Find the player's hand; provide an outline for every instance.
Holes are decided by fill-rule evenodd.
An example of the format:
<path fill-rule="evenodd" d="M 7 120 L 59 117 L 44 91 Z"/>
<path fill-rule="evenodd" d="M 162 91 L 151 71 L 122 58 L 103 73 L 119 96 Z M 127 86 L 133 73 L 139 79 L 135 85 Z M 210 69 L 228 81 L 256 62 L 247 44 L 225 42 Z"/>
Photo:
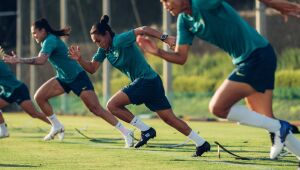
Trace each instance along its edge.
<path fill-rule="evenodd" d="M 72 46 L 69 47 L 69 55 L 71 59 L 78 61 L 81 59 L 80 49 L 79 46 L 70 45 Z"/>
<path fill-rule="evenodd" d="M 11 53 L 11 55 L 5 54 L 4 54 L 3 58 L 4 62 L 12 64 L 16 64 L 20 62 L 18 57 L 17 56 L 14 52 L 13 50 Z"/>
<path fill-rule="evenodd" d="M 163 41 L 166 43 L 167 43 L 170 49 L 174 50 L 176 45 L 176 37 L 174 36 L 168 36 L 166 40 Z"/>
<path fill-rule="evenodd" d="M 144 50 L 144 51 L 155 55 L 156 54 L 157 54 L 159 50 L 155 42 L 154 41 L 149 39 L 149 37 L 142 36 L 138 35 L 140 36 L 137 36 L 137 40 L 136 40 L 138 45 L 140 45 L 138 46 Z"/>
<path fill-rule="evenodd" d="M 299 18 L 300 18 L 300 5 L 296 3 L 291 2 L 284 0 L 259 0 L 268 6 L 272 8 L 277 10 L 278 11 L 284 16 L 284 20 L 286 21 L 288 20 L 288 16 L 293 16 Z"/>

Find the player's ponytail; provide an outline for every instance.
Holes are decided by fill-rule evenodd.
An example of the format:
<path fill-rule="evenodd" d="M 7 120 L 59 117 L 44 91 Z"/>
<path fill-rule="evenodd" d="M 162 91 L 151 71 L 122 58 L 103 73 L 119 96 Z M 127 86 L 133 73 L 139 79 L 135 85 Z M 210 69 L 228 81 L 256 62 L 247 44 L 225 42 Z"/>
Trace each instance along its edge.
<path fill-rule="evenodd" d="M 70 35 L 70 31 L 71 31 L 70 27 L 66 27 L 62 29 L 58 30 L 56 30 L 52 29 L 52 28 L 49 24 L 47 20 L 43 18 L 40 19 L 35 21 L 32 26 L 36 29 L 40 29 L 39 30 L 44 28 L 47 33 L 49 33 L 53 34 L 57 36 L 68 36 Z"/>
<path fill-rule="evenodd" d="M 103 15 L 98 23 L 94 24 L 91 29 L 90 32 L 90 34 L 96 34 L 105 35 L 105 32 L 108 31 L 110 33 L 111 37 L 114 37 L 115 33 L 112 30 L 108 23 L 109 21 L 109 17 L 107 15 Z"/>

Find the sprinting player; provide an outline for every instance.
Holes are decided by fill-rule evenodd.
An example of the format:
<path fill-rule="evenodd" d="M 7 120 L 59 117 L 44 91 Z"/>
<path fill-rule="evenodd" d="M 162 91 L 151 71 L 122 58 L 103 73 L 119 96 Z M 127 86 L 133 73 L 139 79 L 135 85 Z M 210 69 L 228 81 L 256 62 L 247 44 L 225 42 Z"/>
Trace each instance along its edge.
<path fill-rule="evenodd" d="M 78 96 L 79 96 L 84 103 L 93 114 L 102 118 L 121 132 L 125 139 L 126 143 L 125 147 L 131 147 L 133 144 L 133 133 L 122 125 L 112 114 L 101 107 L 100 105 L 92 84 L 86 73 L 78 63 L 68 57 L 68 49 L 64 42 L 58 37 L 65 36 L 69 36 L 70 29 L 68 28 L 57 30 L 53 30 L 46 19 L 40 19 L 35 21 L 31 28 L 31 32 L 33 37 L 42 47 L 37 57 L 27 58 L 23 58 L 17 57 L 13 52 L 13 56 L 6 55 L 4 58 L 5 62 L 15 64 L 22 63 L 27 64 L 40 65 L 45 64 L 48 60 L 56 71 L 57 75 L 46 82 L 38 89 L 35 95 L 35 99 L 42 110 L 47 116 L 53 126 L 47 136 L 45 136 L 44 140 L 49 140 L 53 139 L 55 135 L 60 134 L 59 138 L 63 139 L 64 131 L 64 127 L 53 112 L 52 106 L 50 105 L 49 100 L 53 97 L 72 91 Z"/>
<path fill-rule="evenodd" d="M 146 34 L 160 39 L 160 33 L 148 27 L 142 27 L 119 34 L 115 34 L 108 23 L 109 19 L 108 15 L 104 15 L 98 23 L 93 25 L 90 31 L 92 41 L 99 47 L 97 52 L 93 57 L 92 61 L 88 61 L 84 59 L 81 56 L 79 47 L 71 46 L 69 49 L 70 56 L 77 61 L 87 71 L 94 74 L 106 57 L 109 62 L 127 76 L 129 77 L 132 82 L 114 95 L 109 101 L 107 105 L 108 110 L 116 116 L 126 122 L 138 128 L 141 132 L 141 140 L 135 144 L 135 148 L 139 148 L 148 142 L 148 140 L 156 136 L 156 131 L 147 125 L 140 119 L 132 114 L 126 107 L 128 104 L 144 104 L 152 111 L 157 113 L 162 120 L 186 136 L 188 136 L 196 145 L 196 151 L 194 156 L 200 156 L 205 152 L 210 151 L 210 144 L 207 142 L 196 133 L 183 121 L 176 117 L 166 96 L 160 76 L 154 71 L 146 61 L 140 50 L 136 44 L 136 35 Z"/>
<path fill-rule="evenodd" d="M 177 26 L 177 40 L 174 52 L 168 52 L 158 48 L 154 42 L 148 39 L 141 37 L 138 38 L 139 45 L 146 51 L 158 56 L 170 62 L 183 65 L 187 60 L 189 48 L 192 44 L 192 41 L 195 36 L 211 43 L 217 46 L 227 52 L 231 56 L 236 68 L 222 84 L 218 89 L 210 101 L 209 108 L 212 113 L 218 117 L 239 122 L 246 125 L 265 129 L 274 134 L 274 138 L 270 153 L 270 158 L 275 159 L 283 149 L 286 138 L 289 135 L 291 126 L 288 122 L 271 118 L 261 115 L 272 112 L 272 91 L 274 87 L 274 76 L 276 68 L 276 57 L 272 47 L 267 40 L 260 35 L 240 17 L 234 9 L 226 2 L 222 0 L 160 0 L 164 7 L 174 16 L 178 15 Z M 245 98 L 251 109 L 240 105 L 233 106 L 239 101 Z"/>
<path fill-rule="evenodd" d="M 49 120 L 46 117 L 43 113 L 37 111 L 32 102 L 30 98 L 29 92 L 27 86 L 23 83 L 21 81 L 17 80 L 14 74 L 11 70 L 7 64 L 5 64 L 1 59 L 0 61 L 0 109 L 1 109 L 10 104 L 15 102 L 27 113 L 33 118 L 36 118 L 41 120 L 45 122 L 46 123 L 50 124 Z M 0 110 L 0 138 L 2 138 L 9 137 L 9 133 L 3 116 L 2 110 Z M 4 51 L 2 50 L 4 49 L 0 48 L 0 52 Z"/>

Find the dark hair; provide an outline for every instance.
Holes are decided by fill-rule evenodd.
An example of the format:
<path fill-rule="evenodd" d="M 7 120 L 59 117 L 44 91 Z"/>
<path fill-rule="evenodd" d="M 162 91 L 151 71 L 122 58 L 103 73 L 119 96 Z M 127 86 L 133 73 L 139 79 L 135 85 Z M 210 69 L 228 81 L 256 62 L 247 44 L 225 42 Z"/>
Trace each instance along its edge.
<path fill-rule="evenodd" d="M 52 28 L 49 24 L 47 20 L 43 18 L 36 20 L 33 24 L 32 26 L 36 29 L 40 29 L 39 30 L 44 28 L 45 29 L 47 33 L 49 33 L 53 34 L 57 36 L 68 36 L 70 35 L 70 31 L 71 31 L 70 27 L 66 27 L 62 29 L 58 30 L 56 30 L 52 29 Z"/>
<path fill-rule="evenodd" d="M 111 37 L 114 37 L 115 33 L 113 32 L 111 28 L 108 24 L 109 20 L 109 17 L 107 15 L 103 15 L 100 20 L 101 21 L 93 25 L 90 31 L 90 34 L 96 34 L 105 35 L 105 32 L 108 31 L 110 33 Z"/>

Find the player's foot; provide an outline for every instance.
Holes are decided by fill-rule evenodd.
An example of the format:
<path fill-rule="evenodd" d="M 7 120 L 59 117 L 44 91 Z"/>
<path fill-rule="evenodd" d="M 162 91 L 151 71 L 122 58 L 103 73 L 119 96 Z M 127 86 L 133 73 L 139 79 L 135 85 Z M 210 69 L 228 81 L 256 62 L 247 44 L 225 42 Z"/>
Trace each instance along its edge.
<path fill-rule="evenodd" d="M 58 126 L 60 127 L 54 127 L 52 126 L 50 131 L 44 138 L 45 141 L 53 140 L 56 135 L 58 135 L 59 140 L 63 140 L 64 136 L 64 129 L 63 125 Z"/>
<path fill-rule="evenodd" d="M 5 126 L 0 128 L 0 138 L 4 138 L 9 137 L 9 134 L 6 123 Z"/>
<path fill-rule="evenodd" d="M 142 131 L 141 136 L 140 142 L 139 140 L 135 145 L 135 148 L 138 148 L 146 144 L 148 141 L 149 140 L 152 138 L 156 137 L 156 133 L 155 129 L 152 128 L 152 127 L 146 131 Z"/>
<path fill-rule="evenodd" d="M 129 148 L 134 146 L 134 135 L 133 131 L 131 131 L 126 135 L 124 135 L 125 143 L 125 148 Z"/>
<path fill-rule="evenodd" d="M 272 145 L 270 153 L 270 159 L 276 159 L 277 157 L 281 152 L 284 146 L 284 144 L 286 137 L 289 133 L 291 129 L 291 127 L 289 123 L 285 121 L 279 120 L 281 125 L 280 129 L 276 132 L 274 133 L 274 137 L 272 141 Z"/>
<path fill-rule="evenodd" d="M 205 141 L 205 143 L 203 145 L 196 147 L 196 152 L 191 156 L 196 157 L 202 156 L 201 155 L 205 152 L 211 151 L 210 150 L 211 147 L 209 143 Z"/>

